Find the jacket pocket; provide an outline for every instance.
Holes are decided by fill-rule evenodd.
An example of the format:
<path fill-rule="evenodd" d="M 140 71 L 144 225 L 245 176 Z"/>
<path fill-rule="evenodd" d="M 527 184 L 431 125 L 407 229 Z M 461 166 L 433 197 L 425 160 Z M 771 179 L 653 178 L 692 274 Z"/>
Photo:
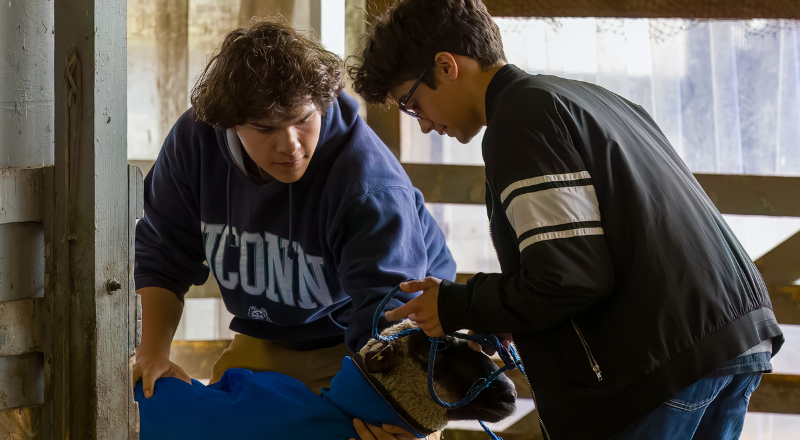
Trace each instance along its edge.
<path fill-rule="evenodd" d="M 592 353 L 590 348 L 583 335 L 580 329 L 572 318 L 569 319 L 578 336 L 590 365 L 590 367 L 596 375 L 598 383 L 599 381 L 600 383 L 603 379 L 601 370 L 597 362 Z"/>

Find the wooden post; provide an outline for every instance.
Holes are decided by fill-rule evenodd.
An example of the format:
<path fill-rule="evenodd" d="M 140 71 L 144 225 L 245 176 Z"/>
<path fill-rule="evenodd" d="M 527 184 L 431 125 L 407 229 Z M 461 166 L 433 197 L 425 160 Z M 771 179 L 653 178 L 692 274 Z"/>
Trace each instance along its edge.
<path fill-rule="evenodd" d="M 57 258 L 48 276 L 56 278 L 51 332 L 54 369 L 47 398 L 52 400 L 52 430 L 44 438 L 103 439 L 128 439 L 136 431 L 130 426 L 132 399 L 125 389 L 130 386 L 129 359 L 130 320 L 128 244 L 128 183 L 126 137 L 126 0 L 55 0 L 54 5 L 55 33 L 55 171 L 52 185 L 53 217 L 52 240 Z"/>

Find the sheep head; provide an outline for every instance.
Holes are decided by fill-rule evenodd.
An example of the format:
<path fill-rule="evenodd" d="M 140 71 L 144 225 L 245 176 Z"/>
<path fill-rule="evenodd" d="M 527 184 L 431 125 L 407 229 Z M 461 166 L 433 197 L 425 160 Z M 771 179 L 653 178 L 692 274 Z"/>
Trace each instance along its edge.
<path fill-rule="evenodd" d="M 516 394 L 512 383 L 504 374 L 499 377 L 470 403 L 460 408 L 446 409 L 435 403 L 430 397 L 427 386 L 428 364 L 430 340 L 423 332 L 417 332 L 405 337 L 389 342 L 372 339 L 359 351 L 367 373 L 371 374 L 409 415 L 425 427 L 437 431 L 443 429 L 449 420 L 481 420 L 489 422 L 497 422 L 514 413 Z M 434 386 L 439 397 L 446 402 L 455 402 L 463 399 L 476 380 L 486 377 L 498 368 L 488 356 L 469 348 L 466 341 L 448 337 L 447 347 L 437 353 L 434 372 Z M 411 321 L 405 320 L 385 330 L 382 334 L 386 336 L 415 326 Z"/>

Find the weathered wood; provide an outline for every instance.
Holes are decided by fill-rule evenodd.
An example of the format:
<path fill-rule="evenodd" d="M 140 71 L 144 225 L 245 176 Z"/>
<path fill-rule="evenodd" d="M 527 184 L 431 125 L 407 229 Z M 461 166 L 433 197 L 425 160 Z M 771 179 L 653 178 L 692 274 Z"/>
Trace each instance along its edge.
<path fill-rule="evenodd" d="M 154 160 L 129 160 L 126 162 L 130 165 L 135 165 L 139 167 L 141 172 L 143 176 L 147 176 L 147 175 L 154 164 Z"/>
<path fill-rule="evenodd" d="M 156 0 L 156 24 L 155 29 L 157 60 L 157 82 L 160 116 L 160 134 L 166 137 L 175 122 L 188 108 L 188 59 L 189 43 L 188 38 L 189 0 Z"/>
<path fill-rule="evenodd" d="M 642 18 L 684 18 L 727 19 L 768 18 L 800 18 L 800 3 L 790 0 L 774 0 L 766 2 L 759 0 L 620 0 L 575 0 L 571 1 L 549 0 L 485 0 L 486 7 L 493 16 L 536 17 L 619 17 Z"/>
<path fill-rule="evenodd" d="M 755 261 L 755 264 L 759 270 L 767 285 L 789 285 L 800 279 L 800 233 L 796 233 Z"/>
<path fill-rule="evenodd" d="M 424 195 L 426 202 L 433 203 L 485 204 L 485 180 L 484 167 L 480 166 L 458 165 L 444 165 L 403 163 L 403 167 L 413 183 Z"/>
<path fill-rule="evenodd" d="M 41 211 L 42 181 L 44 167 L 27 167 L 23 168 L 8 168 L 0 169 L 0 224 L 15 222 L 38 222 L 42 220 Z"/>
<path fill-rule="evenodd" d="M 64 401 L 56 403 L 56 412 L 66 405 L 62 424 L 46 435 L 54 438 L 97 439 L 127 439 L 130 435 L 130 401 L 128 393 L 119 390 L 129 384 L 128 255 L 128 217 L 126 147 L 126 0 L 76 0 L 54 2 L 55 27 L 60 30 L 55 35 L 55 155 L 56 159 L 55 192 L 56 217 L 66 216 L 54 229 L 54 242 L 70 237 L 67 266 L 57 266 L 57 272 L 65 271 L 69 276 L 68 286 L 69 296 L 54 313 L 66 315 L 52 331 L 63 333 L 66 349 L 58 355 L 67 363 Z M 124 287 L 110 294 L 107 287 L 110 279 L 116 280 Z M 68 184 L 66 192 L 60 188 Z"/>
<path fill-rule="evenodd" d="M 37 314 L 37 299 L 27 299 L 18 301 L 0 302 L 0 356 L 20 355 L 29 352 L 42 350 L 39 340 L 39 320 Z"/>
<path fill-rule="evenodd" d="M 779 323 L 784 324 L 800 325 L 800 286 L 786 286 L 782 287 L 769 287 L 770 297 L 776 318 Z"/>
<path fill-rule="evenodd" d="M 278 13 L 289 19 L 293 19 L 295 8 L 295 0 L 241 0 L 239 11 L 239 27 L 249 27 L 252 23 L 253 17 L 267 17 Z"/>
<path fill-rule="evenodd" d="M 0 224 L 0 301 L 9 301 L 32 298 L 38 298 L 44 296 L 44 261 L 45 255 L 43 227 L 41 223 L 29 222 Z"/>
<path fill-rule="evenodd" d="M 759 386 L 751 397 L 750 404 L 747 411 L 758 412 L 792 414 L 800 414 L 800 375 L 772 374 L 764 374 Z"/>
<path fill-rule="evenodd" d="M 2 3 L 0 14 L 0 75 L 0 168 L 34 166 L 53 163 L 53 113 L 54 85 L 52 80 L 53 58 L 53 45 L 52 0 L 7 0 Z"/>
<path fill-rule="evenodd" d="M 132 385 L 132 367 L 135 361 L 134 353 L 141 340 L 141 306 L 140 297 L 136 292 L 134 278 L 135 234 L 136 220 L 143 216 L 143 179 L 142 170 L 136 165 L 128 165 L 128 216 L 127 220 L 128 228 L 128 297 L 127 306 L 128 328 L 128 355 L 130 386 L 126 387 L 129 403 L 128 411 L 129 431 L 128 440 L 139 439 L 139 420 L 138 405 L 134 400 L 135 396 Z"/>
<path fill-rule="evenodd" d="M 385 143 L 399 161 L 401 157 L 401 143 L 400 112 L 395 104 L 387 108 L 383 106 L 371 105 L 367 105 L 367 122 L 380 139 Z"/>
<path fill-rule="evenodd" d="M 20 355 L 0 357 L 0 410 L 41 405 L 44 403 L 44 378 L 42 353 L 32 352 Z"/>
<path fill-rule="evenodd" d="M 41 438 L 39 435 L 41 431 L 40 427 L 42 423 L 42 407 L 29 407 L 23 408 L 0 411 L 0 439 L 9 440 L 32 440 Z"/>
<path fill-rule="evenodd" d="M 171 346 L 170 359 L 172 362 L 182 367 L 189 376 L 198 379 L 206 379 L 211 377 L 212 367 L 222 353 L 230 344 L 231 340 L 220 340 L 216 341 L 173 341 Z"/>
<path fill-rule="evenodd" d="M 698 173 L 695 177 L 721 213 L 730 214 L 777 216 L 800 216 L 800 177 L 702 174 Z"/>

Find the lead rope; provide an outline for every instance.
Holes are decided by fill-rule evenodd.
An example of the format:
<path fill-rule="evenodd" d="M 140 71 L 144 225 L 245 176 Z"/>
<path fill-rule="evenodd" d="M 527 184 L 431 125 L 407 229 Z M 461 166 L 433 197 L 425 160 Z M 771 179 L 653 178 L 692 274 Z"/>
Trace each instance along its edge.
<path fill-rule="evenodd" d="M 513 346 L 508 349 L 502 344 L 496 335 L 472 335 L 461 333 L 455 333 L 444 337 L 429 338 L 431 342 L 428 364 L 428 388 L 431 399 L 440 406 L 450 409 L 463 407 L 476 398 L 479 393 L 485 389 L 498 377 L 506 371 L 514 369 L 521 366 L 521 362 Z M 471 387 L 463 399 L 455 403 L 444 402 L 438 396 L 435 390 L 433 377 L 434 371 L 435 357 L 441 343 L 445 344 L 444 350 L 449 344 L 448 338 L 456 338 L 475 342 L 483 346 L 489 346 L 494 348 L 505 365 L 490 374 L 487 378 L 478 379 Z M 377 329 L 381 314 L 388 303 L 400 290 L 399 283 L 380 303 L 376 309 L 373 319 L 372 335 L 374 339 L 387 342 L 396 340 L 422 330 L 418 328 L 408 329 L 386 336 L 381 335 Z M 482 420 L 478 420 L 480 424 L 491 440 L 504 440 L 491 431 Z"/>

